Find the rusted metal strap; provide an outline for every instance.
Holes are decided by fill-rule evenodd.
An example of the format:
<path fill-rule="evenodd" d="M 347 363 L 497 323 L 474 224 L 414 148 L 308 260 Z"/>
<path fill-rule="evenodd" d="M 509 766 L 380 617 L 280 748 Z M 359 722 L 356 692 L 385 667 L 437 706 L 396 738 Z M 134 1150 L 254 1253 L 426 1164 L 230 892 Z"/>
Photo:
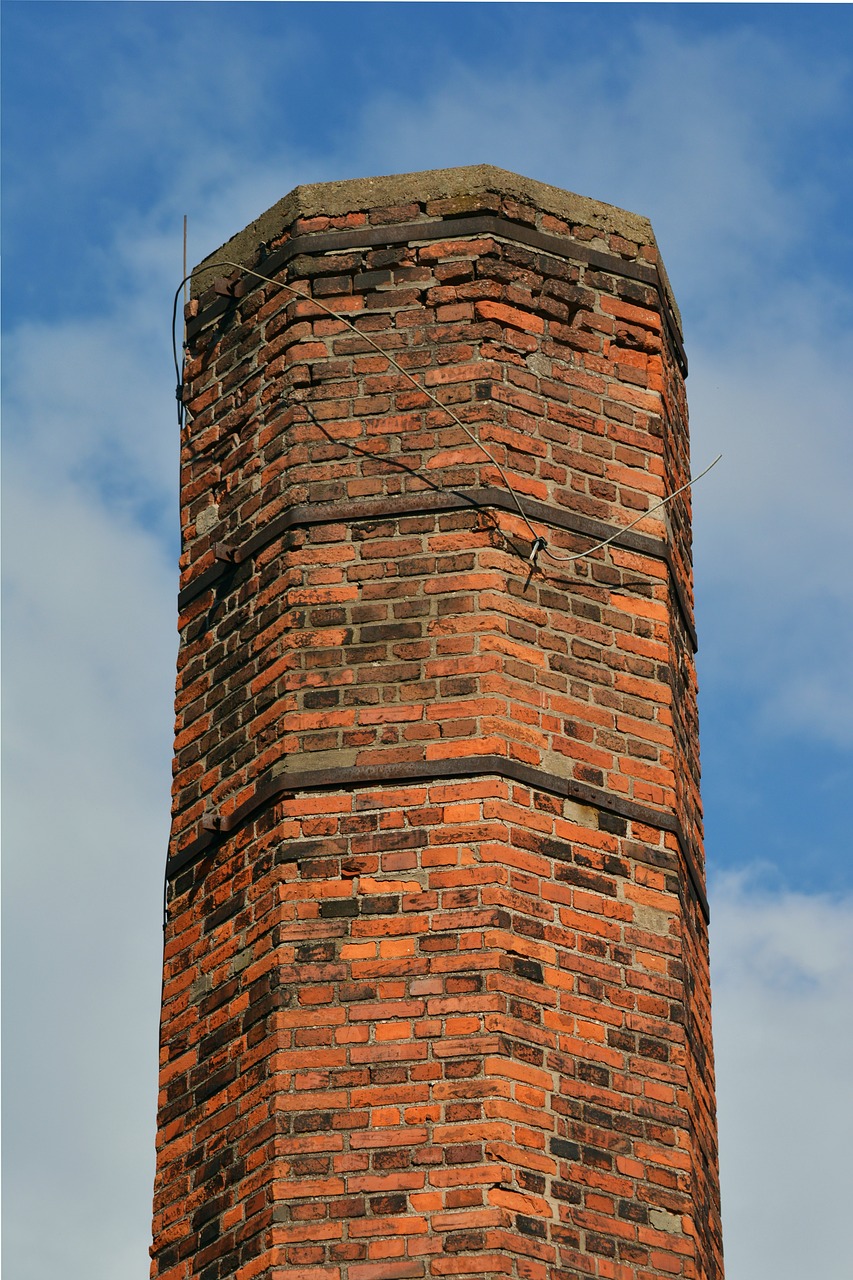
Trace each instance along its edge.
<path fill-rule="evenodd" d="M 688 364 L 678 322 L 672 308 L 666 287 L 656 266 L 642 264 L 594 249 L 571 238 L 543 232 L 496 215 L 477 215 L 471 217 L 305 234 L 293 238 L 269 254 L 263 252 L 245 265 L 272 277 L 292 259 L 302 254 L 323 254 L 337 251 L 448 239 L 469 239 L 492 236 L 527 246 L 566 260 L 575 260 L 606 272 L 643 283 L 656 290 L 667 333 L 673 347 L 676 360 L 684 376 L 688 374 Z M 199 314 L 187 320 L 186 339 L 189 343 L 204 328 L 233 305 L 234 289 L 223 290 L 221 281 L 218 286 L 205 288 L 199 298 Z M 245 294 L 264 284 L 250 276 L 242 282 Z"/>
<path fill-rule="evenodd" d="M 469 509 L 498 509 L 517 515 L 514 499 L 507 491 L 492 487 L 428 491 L 422 493 L 384 497 L 379 499 L 296 505 L 270 521 L 243 543 L 238 545 L 216 544 L 217 560 L 188 583 L 178 594 L 178 608 L 183 609 L 228 573 L 293 528 L 360 521 L 380 521 L 395 517 L 416 516 Z M 664 561 L 667 565 L 679 612 L 695 652 L 697 648 L 697 636 L 688 605 L 673 564 L 670 547 L 665 541 L 632 531 L 620 532 L 618 527 L 527 498 L 518 499 L 530 519 L 591 539 L 594 543 L 613 538 L 613 545 Z"/>
<path fill-rule="evenodd" d="M 635 802 L 574 780 L 497 755 L 483 755 L 440 760 L 390 763 L 386 765 L 341 767 L 270 775 L 260 781 L 249 798 L 227 815 L 207 818 L 199 835 L 167 861 L 166 875 L 168 882 L 216 847 L 223 837 L 231 833 L 263 806 L 279 798 L 308 790 L 322 789 L 336 791 L 350 788 L 416 782 L 431 782 L 483 775 L 494 775 L 592 807 L 602 812 L 669 832 L 676 837 L 691 888 L 705 920 L 709 922 L 709 906 L 695 853 L 675 814 Z"/>

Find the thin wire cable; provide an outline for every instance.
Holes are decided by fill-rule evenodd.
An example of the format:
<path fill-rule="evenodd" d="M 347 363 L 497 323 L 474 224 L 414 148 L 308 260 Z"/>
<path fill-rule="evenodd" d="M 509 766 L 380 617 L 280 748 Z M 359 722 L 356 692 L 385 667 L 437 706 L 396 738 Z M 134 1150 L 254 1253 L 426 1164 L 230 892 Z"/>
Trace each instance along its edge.
<path fill-rule="evenodd" d="M 723 455 L 719 453 L 716 458 L 701 472 L 690 478 L 687 482 L 645 511 L 629 524 L 620 528 L 617 532 L 584 551 L 568 555 L 562 555 L 546 549 L 545 553 L 553 560 L 568 563 L 587 557 L 599 550 L 605 548 L 621 536 L 634 528 L 649 516 L 663 507 L 681 493 L 695 484 L 709 472 L 721 459 Z"/>
<path fill-rule="evenodd" d="M 295 287 L 232 260 L 220 259 L 200 267 L 182 279 L 175 293 L 172 318 L 172 335 L 173 357 L 177 382 L 178 416 L 179 425 L 183 426 L 183 367 L 179 365 L 175 332 L 178 300 L 185 285 L 194 275 L 224 267 L 229 267 L 273 285 L 315 306 L 349 329 L 382 356 L 419 391 L 425 395 L 458 426 L 497 469 L 521 517 L 534 539 L 529 561 L 534 564 L 540 551 L 556 562 L 570 563 L 586 557 L 608 546 L 701 479 L 720 461 L 722 454 L 718 455 L 711 464 L 672 493 L 644 512 L 628 525 L 620 528 L 612 535 L 581 552 L 563 556 L 548 549 L 547 540 L 537 532 L 523 508 L 504 467 L 481 441 L 451 409 L 440 401 L 431 391 L 373 339 L 345 317 L 320 300 Z"/>
<path fill-rule="evenodd" d="M 182 431 L 184 423 L 184 406 L 183 399 L 185 354 L 182 347 L 181 358 L 179 362 L 176 334 L 177 306 L 183 288 L 189 278 L 185 276 L 177 290 L 173 301 L 172 324 L 172 350 L 176 381 L 175 397 L 177 404 L 177 415 L 179 431 Z"/>
<path fill-rule="evenodd" d="M 342 323 L 381 355 L 419 391 L 424 394 L 459 427 L 496 467 L 512 497 L 520 515 L 535 540 L 539 536 L 523 509 L 504 468 L 481 441 L 475 436 L 456 414 L 445 405 L 424 385 L 374 340 L 351 322 L 321 301 L 290 285 L 229 260 L 219 260 L 200 268 L 205 271 L 227 266 L 242 271 L 258 279 L 274 285 L 318 307 L 332 318 Z M 186 281 L 182 281 L 176 296 L 175 308 L 177 304 L 177 297 Z M 177 372 L 177 354 L 175 350 L 175 363 Z M 173 335 L 174 325 L 175 311 L 173 315 Z"/>

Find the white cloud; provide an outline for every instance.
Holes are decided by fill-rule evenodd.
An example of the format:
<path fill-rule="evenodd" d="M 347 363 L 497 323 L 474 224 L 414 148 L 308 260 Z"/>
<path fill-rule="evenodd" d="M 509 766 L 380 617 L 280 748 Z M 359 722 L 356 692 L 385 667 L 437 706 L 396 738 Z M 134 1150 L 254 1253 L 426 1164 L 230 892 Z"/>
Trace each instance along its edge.
<path fill-rule="evenodd" d="M 176 587 L 175 430 L 167 367 L 158 369 L 158 353 L 127 307 L 123 316 L 23 327 L 9 338 L 6 349 L 4 648 L 4 1009 L 6 1110 L 4 1124 L 7 1264 L 23 1280 L 59 1274 L 93 1280 L 146 1277 L 153 1172 L 160 953 L 160 902 L 168 827 Z"/>
<path fill-rule="evenodd" d="M 697 351 L 689 383 L 694 458 L 722 450 L 725 460 L 697 489 L 694 499 L 702 674 L 714 687 L 753 701 L 762 731 L 827 740 L 846 746 L 853 744 L 853 675 L 848 658 L 853 646 L 853 597 L 848 570 L 853 549 L 853 440 L 849 427 L 853 387 L 851 335 L 833 334 L 806 318 L 794 339 L 776 316 L 765 322 L 759 313 L 754 334 L 741 333 L 741 350 Z"/>
<path fill-rule="evenodd" d="M 853 900 L 764 890 L 756 880 L 734 875 L 713 885 L 712 980 L 719 1111 L 726 1280 L 796 1280 L 819 1274 L 822 1280 L 845 1280 L 848 1274 L 846 1232 L 849 1195 L 849 1152 L 853 1136 L 853 1110 L 850 1106 L 850 1064 L 853 1059 Z"/>
<path fill-rule="evenodd" d="M 5 343 L 7 438 L 9 450 L 38 486 L 62 494 L 69 484 L 95 502 L 104 502 L 110 509 L 150 520 L 156 515 L 164 535 L 176 528 L 177 431 L 168 429 L 175 420 L 168 349 L 168 320 L 164 317 L 158 345 L 130 317 L 110 315 L 85 320 L 23 325 Z"/>
<path fill-rule="evenodd" d="M 5 1089 L 4 1152 L 7 1163 L 5 1256 L 11 1272 L 25 1280 L 59 1274 L 101 1280 L 146 1276 L 152 1182 L 160 954 L 159 917 L 168 825 L 172 673 L 175 647 L 173 608 L 175 576 L 155 541 L 71 486 L 39 492 L 16 464 L 7 462 L 5 518 L 17 548 L 7 559 L 5 617 L 4 867 Z"/>

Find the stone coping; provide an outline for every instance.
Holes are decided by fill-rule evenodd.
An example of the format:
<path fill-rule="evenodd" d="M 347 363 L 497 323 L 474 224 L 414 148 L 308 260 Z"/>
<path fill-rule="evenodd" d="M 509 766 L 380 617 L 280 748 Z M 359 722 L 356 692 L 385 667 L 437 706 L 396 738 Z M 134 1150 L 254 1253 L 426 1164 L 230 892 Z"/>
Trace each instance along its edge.
<path fill-rule="evenodd" d="M 488 194 L 506 196 L 574 225 L 588 226 L 599 232 L 604 243 L 614 233 L 636 243 L 658 248 L 650 221 L 645 217 L 488 164 L 299 185 L 197 265 L 194 275 L 209 262 L 221 257 L 245 264 L 253 263 L 258 247 L 281 236 L 296 220 L 317 217 L 336 217 L 404 204 L 460 199 Z M 673 305 L 674 301 L 659 253 L 658 266 Z"/>

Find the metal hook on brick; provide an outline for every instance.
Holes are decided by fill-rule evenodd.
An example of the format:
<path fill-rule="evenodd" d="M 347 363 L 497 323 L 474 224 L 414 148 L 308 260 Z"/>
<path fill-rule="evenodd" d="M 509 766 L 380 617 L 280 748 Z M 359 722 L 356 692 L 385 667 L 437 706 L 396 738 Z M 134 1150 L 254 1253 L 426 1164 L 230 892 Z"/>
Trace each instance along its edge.
<path fill-rule="evenodd" d="M 543 536 L 539 535 L 534 540 L 530 554 L 528 558 L 528 562 L 534 565 L 536 564 L 536 558 L 539 552 L 547 547 L 547 541 Z"/>

